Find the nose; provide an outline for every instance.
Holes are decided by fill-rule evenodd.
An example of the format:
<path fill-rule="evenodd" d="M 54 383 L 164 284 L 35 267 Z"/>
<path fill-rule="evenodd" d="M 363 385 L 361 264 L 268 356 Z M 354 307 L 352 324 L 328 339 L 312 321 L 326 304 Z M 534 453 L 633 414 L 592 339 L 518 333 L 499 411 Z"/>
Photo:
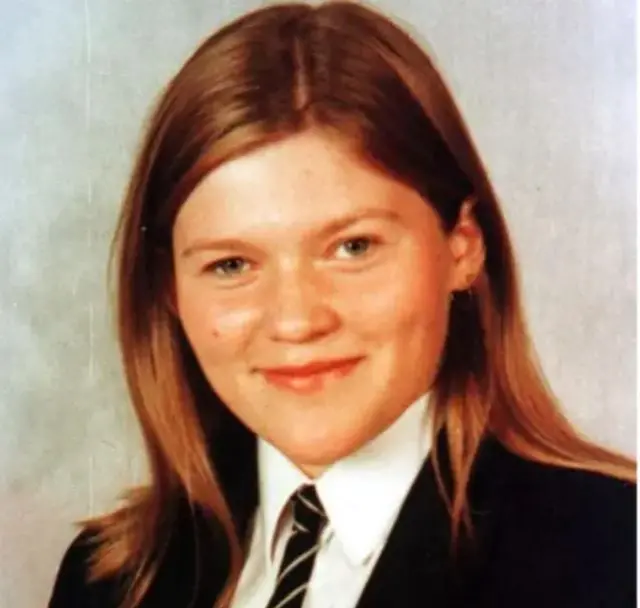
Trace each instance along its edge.
<path fill-rule="evenodd" d="M 267 310 L 267 325 L 270 336 L 274 341 L 299 343 L 316 339 L 333 331 L 339 324 L 339 317 L 328 301 L 326 288 L 322 284 L 317 274 L 311 267 L 299 267 L 283 269 L 274 281 L 274 286 L 265 305 Z"/>

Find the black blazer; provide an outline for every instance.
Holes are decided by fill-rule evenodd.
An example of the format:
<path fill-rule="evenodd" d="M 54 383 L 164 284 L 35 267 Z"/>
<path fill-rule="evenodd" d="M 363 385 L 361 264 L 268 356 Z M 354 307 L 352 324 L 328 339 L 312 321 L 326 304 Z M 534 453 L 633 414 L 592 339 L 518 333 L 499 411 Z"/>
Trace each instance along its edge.
<path fill-rule="evenodd" d="M 425 462 L 405 501 L 390 536 L 356 608 L 395 608 L 424 606 L 432 608 L 634 608 L 636 604 L 636 486 L 596 474 L 574 471 L 533 463 L 511 454 L 494 439 L 484 440 L 472 474 L 469 493 L 476 534 L 474 545 L 466 540 L 455 558 L 449 554 L 450 538 L 448 514 L 438 492 L 430 459 Z M 226 576 L 226 554 L 222 537 L 205 533 L 201 516 L 190 518 L 186 506 L 176 521 L 173 536 L 158 575 L 143 603 L 143 608 L 187 608 L 193 598 L 192 608 L 211 608 Z M 80 534 L 68 549 L 62 561 L 48 608 L 114 608 L 118 581 L 104 581 L 90 585 L 85 582 L 87 552 L 86 534 Z M 446 466 L 446 443 L 441 435 L 436 446 Z M 198 535 L 197 559 L 194 529 Z"/>

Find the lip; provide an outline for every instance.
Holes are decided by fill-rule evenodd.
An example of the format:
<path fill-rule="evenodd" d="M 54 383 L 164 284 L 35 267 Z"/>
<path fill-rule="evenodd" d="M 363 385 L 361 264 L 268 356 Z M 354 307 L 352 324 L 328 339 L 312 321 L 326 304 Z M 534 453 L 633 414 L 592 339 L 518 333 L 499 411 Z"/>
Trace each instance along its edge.
<path fill-rule="evenodd" d="M 304 395 L 308 395 L 322 390 L 326 384 L 345 377 L 351 373 L 365 357 L 358 357 L 349 359 L 313 362 L 302 366 L 273 368 L 261 370 L 266 381 L 278 388 Z"/>
<path fill-rule="evenodd" d="M 315 361 L 299 366 L 286 366 L 274 368 L 265 368 L 261 370 L 264 374 L 291 377 L 306 377 L 322 373 L 338 370 L 345 367 L 360 361 L 363 357 L 352 357 L 352 358 L 329 360 L 319 361 Z"/>

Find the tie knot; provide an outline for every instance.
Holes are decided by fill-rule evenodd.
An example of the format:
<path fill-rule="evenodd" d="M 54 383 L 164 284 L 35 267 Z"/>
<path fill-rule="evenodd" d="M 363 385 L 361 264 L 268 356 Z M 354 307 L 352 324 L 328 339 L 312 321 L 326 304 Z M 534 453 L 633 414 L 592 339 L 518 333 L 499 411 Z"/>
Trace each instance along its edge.
<path fill-rule="evenodd" d="M 292 498 L 294 520 L 305 528 L 315 533 L 326 520 L 326 515 L 316 491 L 315 486 L 309 484 L 300 487 L 295 493 Z"/>

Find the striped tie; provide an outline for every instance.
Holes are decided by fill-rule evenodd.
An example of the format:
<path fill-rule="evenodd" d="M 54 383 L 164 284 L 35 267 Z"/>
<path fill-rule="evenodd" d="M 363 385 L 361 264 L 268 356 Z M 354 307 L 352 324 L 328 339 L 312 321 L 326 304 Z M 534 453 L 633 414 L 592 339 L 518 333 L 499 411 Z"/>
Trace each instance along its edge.
<path fill-rule="evenodd" d="M 292 496 L 293 514 L 293 521 L 292 530 L 286 546 L 279 572 L 275 590 L 266 608 L 301 608 L 315 560 L 315 557 L 320 545 L 319 538 L 322 528 L 326 522 L 326 516 L 313 485 L 304 485 Z"/>

